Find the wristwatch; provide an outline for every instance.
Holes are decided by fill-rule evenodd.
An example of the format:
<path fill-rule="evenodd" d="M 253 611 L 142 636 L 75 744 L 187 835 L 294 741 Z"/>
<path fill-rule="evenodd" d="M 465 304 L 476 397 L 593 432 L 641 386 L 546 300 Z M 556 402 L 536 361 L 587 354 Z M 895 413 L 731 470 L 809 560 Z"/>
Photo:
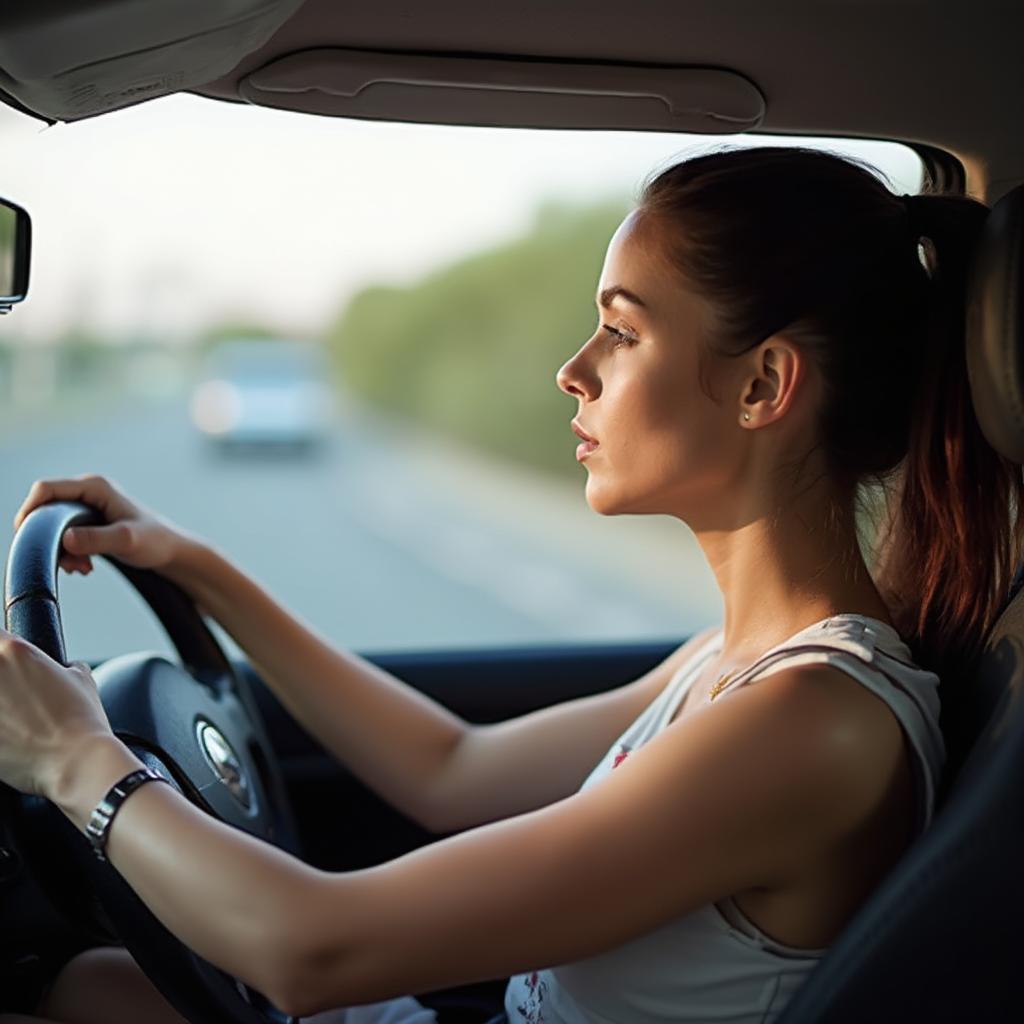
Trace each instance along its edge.
<path fill-rule="evenodd" d="M 102 862 L 107 860 L 105 852 L 112 820 L 128 796 L 144 784 L 152 781 L 169 782 L 165 777 L 153 769 L 146 767 L 131 772 L 112 786 L 93 811 L 85 831 L 95 854 Z"/>

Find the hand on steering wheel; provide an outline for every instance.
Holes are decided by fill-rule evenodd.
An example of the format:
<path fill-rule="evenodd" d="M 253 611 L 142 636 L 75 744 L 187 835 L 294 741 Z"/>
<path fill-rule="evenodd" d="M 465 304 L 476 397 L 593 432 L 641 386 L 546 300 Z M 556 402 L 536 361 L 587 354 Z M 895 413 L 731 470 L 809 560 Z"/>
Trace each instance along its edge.
<path fill-rule="evenodd" d="M 36 646 L 4 630 L 0 630 L 0 780 L 24 793 L 40 796 L 56 802 L 62 785 L 89 744 L 114 739 L 91 672 L 83 663 L 61 666 Z"/>
<path fill-rule="evenodd" d="M 61 568 L 86 574 L 92 570 L 92 555 L 114 556 L 125 564 L 136 568 L 160 570 L 170 565 L 185 539 L 185 533 L 166 520 L 129 498 L 107 479 L 96 475 L 84 475 L 79 477 L 36 481 L 14 517 L 15 532 L 34 509 L 55 501 L 80 502 L 99 513 L 94 525 L 74 525 L 64 533 L 58 561 Z"/>
<path fill-rule="evenodd" d="M 0 643 L 0 685 L 6 688 L 13 730 L 55 729 L 55 737 L 86 738 L 109 728 L 146 764 L 161 772 L 189 799 L 224 822 L 295 852 L 294 828 L 282 780 L 252 696 L 186 593 L 151 569 L 168 566 L 182 533 L 128 500 L 101 478 L 87 477 L 80 480 L 37 484 L 17 517 L 18 530 L 9 552 L 5 584 L 6 627 L 13 636 Z M 108 922 L 161 992 L 188 1020 L 232 1024 L 279 1024 L 290 1019 L 255 992 L 194 954 L 162 926 L 110 865 L 96 860 L 86 839 L 51 805 L 35 796 L 13 798 L 11 829 L 22 857 L 56 906 L 87 920 L 97 935 L 110 941 Z M 57 588 L 58 564 L 72 571 L 89 572 L 94 554 L 107 555 L 156 613 L 182 660 L 180 665 L 150 653 L 128 654 L 110 659 L 94 669 L 95 692 L 82 668 L 67 668 Z M 8 766 L 1 769 L 10 781 L 33 792 L 47 791 L 53 766 L 68 764 L 75 751 L 58 756 L 43 738 L 24 737 L 14 759 L 45 766 L 39 777 Z M 65 485 L 102 502 L 103 510 L 68 501 L 43 502 L 67 493 Z M 92 892 L 98 897 L 103 913 L 91 912 Z M 45 698 L 28 692 L 40 686 L 51 690 Z M 70 529 L 81 539 L 61 544 Z"/>

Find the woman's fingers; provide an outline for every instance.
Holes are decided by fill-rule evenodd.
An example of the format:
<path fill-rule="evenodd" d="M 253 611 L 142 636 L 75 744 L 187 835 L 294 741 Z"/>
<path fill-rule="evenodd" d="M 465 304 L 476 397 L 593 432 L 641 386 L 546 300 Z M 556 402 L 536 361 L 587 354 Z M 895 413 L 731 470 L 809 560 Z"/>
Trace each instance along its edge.
<path fill-rule="evenodd" d="M 79 478 L 36 481 L 14 519 L 14 529 L 18 530 L 28 515 L 36 508 L 54 501 L 81 501 L 97 509 L 105 522 L 101 525 L 76 526 L 64 532 L 59 564 L 66 571 L 86 574 L 92 570 L 92 556 L 103 555 L 116 557 L 138 568 L 159 568 L 168 564 L 175 554 L 181 540 L 181 533 L 175 526 L 130 500 L 112 483 L 102 476 L 86 475 Z"/>
<path fill-rule="evenodd" d="M 59 566 L 68 573 L 78 572 L 85 575 L 91 572 L 93 568 L 92 560 L 88 557 L 74 556 L 70 555 L 65 552 L 59 557 Z"/>
<path fill-rule="evenodd" d="M 29 492 L 14 518 L 14 530 L 18 529 L 23 521 L 35 508 L 53 501 L 81 501 L 101 510 L 110 518 L 111 507 L 117 494 L 112 485 L 103 477 L 94 475 L 85 475 L 76 478 L 48 480 L 38 480 L 34 482 Z"/>
<path fill-rule="evenodd" d="M 99 554 L 121 556 L 130 556 L 135 550 L 138 529 L 125 520 L 111 525 L 95 527 L 74 527 L 66 531 L 63 537 L 63 545 L 66 551 L 80 557 Z"/>
<path fill-rule="evenodd" d="M 99 509 L 109 518 L 114 518 L 116 513 L 124 514 L 129 509 L 117 509 L 113 507 L 121 497 L 112 484 L 103 477 L 89 474 L 74 478 L 36 480 L 14 518 L 13 525 L 16 532 L 33 509 L 55 501 L 81 501 Z M 126 528 L 125 524 L 117 524 L 96 535 L 95 528 L 79 527 L 65 533 L 59 560 L 60 567 L 69 573 L 76 572 L 86 575 L 93 570 L 92 554 L 128 554 L 134 542 L 134 531 Z M 128 505 L 123 499 L 118 504 Z"/>
<path fill-rule="evenodd" d="M 0 628 L 0 779 L 22 791 L 50 797 L 56 783 L 67 777 L 66 768 L 88 744 L 110 738 L 111 732 L 93 677 L 83 662 L 64 667 L 27 641 Z"/>

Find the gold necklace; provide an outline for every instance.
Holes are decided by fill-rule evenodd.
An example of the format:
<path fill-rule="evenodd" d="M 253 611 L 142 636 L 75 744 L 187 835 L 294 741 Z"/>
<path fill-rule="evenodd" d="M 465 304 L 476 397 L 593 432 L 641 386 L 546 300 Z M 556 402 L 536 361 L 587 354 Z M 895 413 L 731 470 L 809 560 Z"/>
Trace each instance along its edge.
<path fill-rule="evenodd" d="M 722 674 L 712 687 L 709 694 L 709 700 L 713 701 L 721 692 L 727 686 L 729 681 L 735 676 L 739 674 L 736 670 L 732 672 Z"/>

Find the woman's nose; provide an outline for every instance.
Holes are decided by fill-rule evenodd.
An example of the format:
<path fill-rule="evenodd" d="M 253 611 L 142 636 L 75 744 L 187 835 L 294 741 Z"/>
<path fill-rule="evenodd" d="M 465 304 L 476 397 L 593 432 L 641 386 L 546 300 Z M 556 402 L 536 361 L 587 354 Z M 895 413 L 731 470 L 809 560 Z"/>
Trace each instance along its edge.
<path fill-rule="evenodd" d="M 581 364 L 582 349 L 564 364 L 558 371 L 556 375 L 556 384 L 564 392 L 579 398 L 591 399 L 595 397 L 599 387 L 596 376 Z"/>

